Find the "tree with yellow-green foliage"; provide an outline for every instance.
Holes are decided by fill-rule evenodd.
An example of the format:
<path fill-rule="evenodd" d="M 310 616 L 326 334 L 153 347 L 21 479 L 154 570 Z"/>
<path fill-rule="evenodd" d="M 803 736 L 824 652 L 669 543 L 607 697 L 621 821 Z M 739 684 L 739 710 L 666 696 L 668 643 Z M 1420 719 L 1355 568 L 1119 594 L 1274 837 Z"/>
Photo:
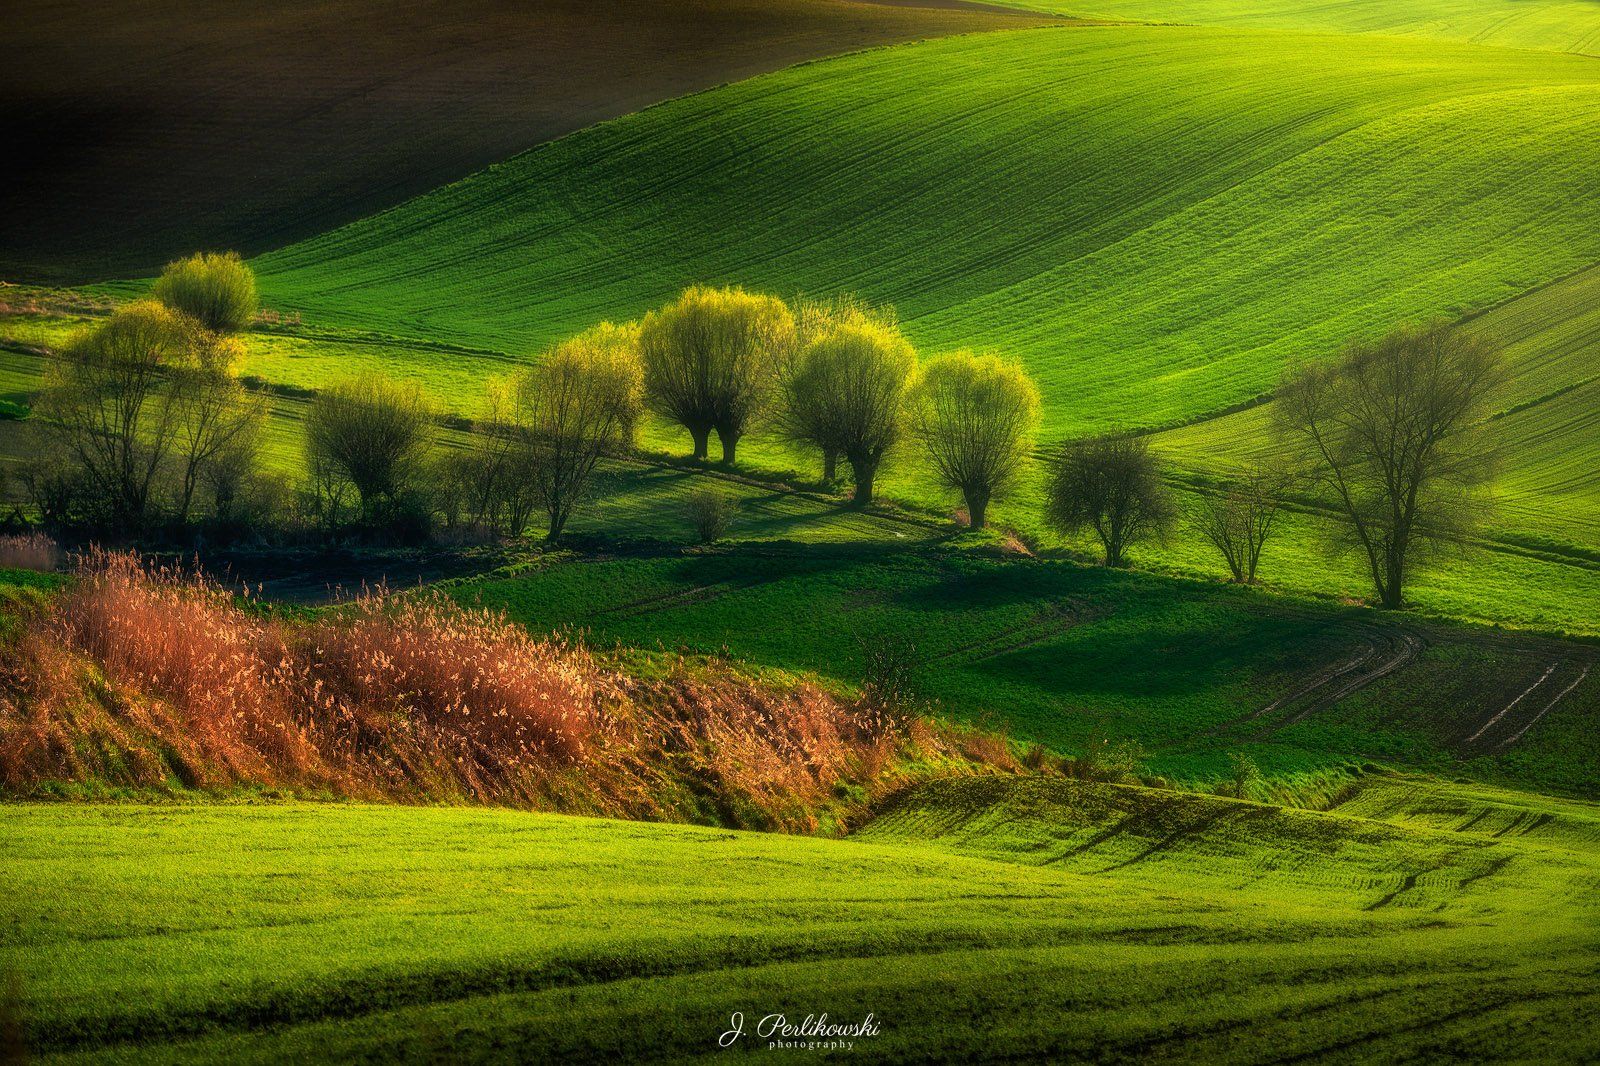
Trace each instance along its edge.
<path fill-rule="evenodd" d="M 154 299 L 125 304 L 105 323 L 74 336 L 51 368 L 38 406 L 68 475 L 82 483 L 82 504 L 96 512 L 83 517 L 119 532 L 141 532 L 154 519 L 159 478 L 174 451 L 182 410 L 177 391 L 172 386 L 172 374 L 191 360 L 196 339 L 192 322 Z"/>
<path fill-rule="evenodd" d="M 819 333 L 799 354 L 784 381 L 786 422 L 795 436 L 818 444 L 826 453 L 841 456 L 851 465 L 856 505 L 872 502 L 876 475 L 885 456 L 902 438 L 905 426 L 905 399 L 916 378 L 917 353 L 895 326 L 854 315 Z"/>
<path fill-rule="evenodd" d="M 933 358 L 926 364 L 910 404 L 912 432 L 925 448 L 940 481 L 963 495 L 972 529 L 984 528 L 988 505 L 1009 490 L 1031 451 L 1039 419 L 1040 399 L 1037 387 L 1022 366 L 992 354 L 979 356 L 965 350 Z"/>
<path fill-rule="evenodd" d="M 693 287 L 686 290 L 676 301 L 648 315 L 640 326 L 638 341 L 647 401 L 655 411 L 687 428 L 694 441 L 694 458 L 706 458 L 710 433 L 718 434 L 724 463 L 735 461 L 737 443 L 766 403 L 779 365 L 795 339 L 795 318 L 782 300 L 733 288 Z"/>
<path fill-rule="evenodd" d="M 236 333 L 248 326 L 254 318 L 259 306 L 256 280 L 253 272 L 236 252 L 222 253 L 199 253 L 168 265 L 153 287 L 152 295 L 163 304 L 192 318 L 207 330 L 221 334 Z"/>

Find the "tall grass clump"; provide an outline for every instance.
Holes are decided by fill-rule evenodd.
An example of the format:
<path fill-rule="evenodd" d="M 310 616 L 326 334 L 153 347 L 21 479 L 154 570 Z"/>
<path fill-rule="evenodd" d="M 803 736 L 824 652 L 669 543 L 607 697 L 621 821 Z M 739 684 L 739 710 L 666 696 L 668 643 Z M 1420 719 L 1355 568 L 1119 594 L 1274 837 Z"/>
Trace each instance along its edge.
<path fill-rule="evenodd" d="M 62 564 L 62 553 L 54 541 L 48 536 L 37 533 L 0 536 L 0 569 L 26 570 L 46 573 L 55 571 Z"/>

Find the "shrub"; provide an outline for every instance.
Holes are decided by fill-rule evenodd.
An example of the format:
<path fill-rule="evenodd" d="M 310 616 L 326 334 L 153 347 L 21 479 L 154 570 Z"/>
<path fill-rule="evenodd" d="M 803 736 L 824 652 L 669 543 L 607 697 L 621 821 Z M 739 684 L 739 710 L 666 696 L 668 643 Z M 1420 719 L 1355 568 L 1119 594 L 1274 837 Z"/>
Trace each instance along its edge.
<path fill-rule="evenodd" d="M 685 503 L 686 515 L 698 543 L 707 544 L 721 539 L 731 526 L 735 504 L 730 494 L 715 488 L 702 488 L 689 493 Z"/>
<path fill-rule="evenodd" d="M 235 252 L 223 253 L 200 253 L 169 264 L 155 283 L 151 294 L 160 302 L 193 318 L 208 330 L 218 333 L 238 332 L 250 324 L 258 309 L 257 285 L 253 271 Z"/>

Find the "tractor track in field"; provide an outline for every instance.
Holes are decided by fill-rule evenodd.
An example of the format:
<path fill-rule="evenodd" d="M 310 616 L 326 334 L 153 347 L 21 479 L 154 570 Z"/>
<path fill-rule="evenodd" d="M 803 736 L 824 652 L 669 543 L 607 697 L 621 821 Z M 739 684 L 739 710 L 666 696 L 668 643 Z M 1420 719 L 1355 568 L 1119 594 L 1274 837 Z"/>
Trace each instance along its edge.
<path fill-rule="evenodd" d="M 1547 663 L 1536 678 L 1458 743 L 1464 755 L 1478 755 L 1502 751 L 1517 743 L 1588 678 L 1594 664 L 1588 661 L 1558 659 Z"/>
<path fill-rule="evenodd" d="M 994 633 L 940 653 L 928 659 L 926 665 L 958 659 L 965 659 L 973 664 L 1036 646 L 1095 617 L 1094 612 L 1084 603 L 1071 599 L 1047 602 L 1025 620 Z"/>
<path fill-rule="evenodd" d="M 1286 693 L 1251 711 L 1198 732 L 1184 741 L 1166 746 L 1171 748 L 1240 731 L 1253 724 L 1262 723 L 1264 727 L 1249 737 L 1253 740 L 1266 739 L 1282 729 L 1330 709 L 1340 701 L 1405 667 L 1427 646 L 1428 642 L 1420 632 L 1396 627 L 1380 627 L 1363 624 L 1353 630 L 1360 642 L 1359 648 L 1317 671 Z"/>
<path fill-rule="evenodd" d="M 1369 628 L 1363 635 L 1371 654 L 1363 653 L 1346 668 L 1335 671 L 1325 679 L 1303 690 L 1292 699 L 1267 705 L 1273 711 L 1288 710 L 1286 714 L 1269 724 L 1251 739 L 1260 740 L 1269 738 L 1282 729 L 1327 712 L 1344 699 L 1395 673 L 1411 663 L 1427 645 L 1426 639 L 1417 631 L 1395 628 L 1384 631 Z M 1255 720 L 1265 719 L 1270 712 L 1265 707 Z"/>

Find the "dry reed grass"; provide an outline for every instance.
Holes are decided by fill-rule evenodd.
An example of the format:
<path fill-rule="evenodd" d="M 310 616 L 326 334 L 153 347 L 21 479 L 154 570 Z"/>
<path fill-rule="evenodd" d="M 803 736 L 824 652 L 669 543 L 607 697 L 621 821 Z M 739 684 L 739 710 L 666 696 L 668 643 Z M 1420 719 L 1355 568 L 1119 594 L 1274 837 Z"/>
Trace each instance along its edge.
<path fill-rule="evenodd" d="M 641 680 L 566 641 L 535 637 L 495 613 L 461 607 L 439 595 L 397 596 L 380 588 L 306 623 L 276 620 L 222 586 L 194 573 L 148 565 L 131 554 L 94 552 L 78 560 L 77 579 L 12 634 L 0 660 L 0 790 L 35 795 L 72 782 L 102 790 L 285 788 L 301 793 L 408 802 L 479 802 L 588 813 L 805 831 L 848 820 L 868 793 L 902 784 L 901 765 L 948 770 L 1019 769 L 1005 738 L 891 714 L 864 701 L 845 701 L 809 684 L 775 685 L 745 677 L 729 665 L 677 659 L 657 680 Z"/>

